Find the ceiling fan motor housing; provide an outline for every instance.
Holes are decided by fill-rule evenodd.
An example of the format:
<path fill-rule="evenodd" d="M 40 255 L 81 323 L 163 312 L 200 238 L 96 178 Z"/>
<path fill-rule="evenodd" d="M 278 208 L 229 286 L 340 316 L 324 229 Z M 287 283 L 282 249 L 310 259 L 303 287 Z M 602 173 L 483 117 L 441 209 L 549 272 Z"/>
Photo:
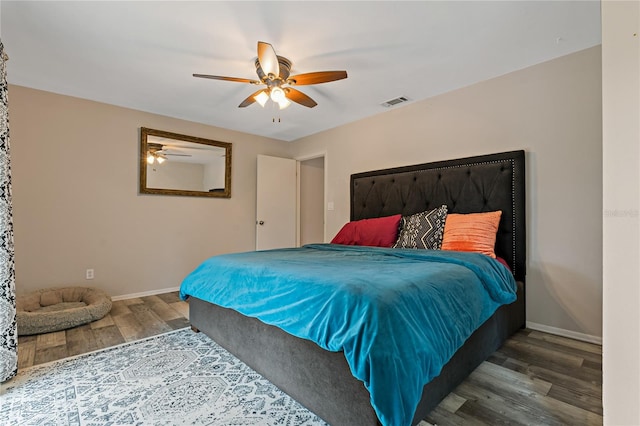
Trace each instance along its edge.
<path fill-rule="evenodd" d="M 259 63 L 259 59 L 256 59 L 255 63 L 256 69 L 257 74 L 261 81 L 268 85 L 269 87 L 286 83 L 290 75 L 290 73 L 292 62 L 286 58 L 281 56 L 277 56 L 278 60 L 279 68 L 279 76 L 277 76 L 272 80 L 265 73 Z"/>

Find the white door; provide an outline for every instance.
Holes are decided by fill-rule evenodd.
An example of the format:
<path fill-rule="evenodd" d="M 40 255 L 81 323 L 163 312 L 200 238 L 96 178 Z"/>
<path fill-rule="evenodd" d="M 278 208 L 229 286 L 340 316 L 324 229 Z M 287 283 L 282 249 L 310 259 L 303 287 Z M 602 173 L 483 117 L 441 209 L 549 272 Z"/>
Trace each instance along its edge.
<path fill-rule="evenodd" d="M 257 162 L 257 185 L 256 250 L 264 250 L 289 247 L 295 247 L 297 226 L 296 219 L 296 160 L 262 155 L 258 155 Z"/>

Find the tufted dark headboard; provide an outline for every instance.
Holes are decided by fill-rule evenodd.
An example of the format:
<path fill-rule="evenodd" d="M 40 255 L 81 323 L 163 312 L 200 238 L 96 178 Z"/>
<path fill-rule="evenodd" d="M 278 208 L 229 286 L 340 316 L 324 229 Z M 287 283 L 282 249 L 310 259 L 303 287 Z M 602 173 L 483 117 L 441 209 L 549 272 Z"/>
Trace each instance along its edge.
<path fill-rule="evenodd" d="M 525 185 L 524 150 L 508 152 L 373 171 L 351 175 L 351 220 L 386 216 L 397 214 L 409 215 L 447 204 L 449 213 L 468 213 L 501 210 L 502 214 L 495 247 L 496 254 L 508 261 L 516 280 L 524 282 L 526 270 Z"/>

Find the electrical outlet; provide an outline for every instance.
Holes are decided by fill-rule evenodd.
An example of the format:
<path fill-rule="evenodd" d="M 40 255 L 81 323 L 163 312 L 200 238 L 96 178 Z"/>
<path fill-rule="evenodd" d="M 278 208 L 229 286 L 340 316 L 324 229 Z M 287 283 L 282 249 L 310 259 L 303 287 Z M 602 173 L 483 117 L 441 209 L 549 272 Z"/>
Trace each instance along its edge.
<path fill-rule="evenodd" d="M 94 279 L 94 269 L 87 269 L 86 272 L 85 278 L 88 280 L 90 280 Z"/>

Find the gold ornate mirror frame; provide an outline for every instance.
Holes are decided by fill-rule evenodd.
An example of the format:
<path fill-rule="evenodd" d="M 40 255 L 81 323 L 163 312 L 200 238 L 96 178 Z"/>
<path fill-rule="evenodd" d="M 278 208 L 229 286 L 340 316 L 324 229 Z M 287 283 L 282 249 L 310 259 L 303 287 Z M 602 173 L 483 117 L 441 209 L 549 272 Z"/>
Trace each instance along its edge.
<path fill-rule="evenodd" d="M 231 192 L 232 144 L 203 138 L 185 135 L 142 127 L 140 133 L 140 175 L 139 190 L 141 194 L 173 195 L 221 198 L 231 198 Z"/>

